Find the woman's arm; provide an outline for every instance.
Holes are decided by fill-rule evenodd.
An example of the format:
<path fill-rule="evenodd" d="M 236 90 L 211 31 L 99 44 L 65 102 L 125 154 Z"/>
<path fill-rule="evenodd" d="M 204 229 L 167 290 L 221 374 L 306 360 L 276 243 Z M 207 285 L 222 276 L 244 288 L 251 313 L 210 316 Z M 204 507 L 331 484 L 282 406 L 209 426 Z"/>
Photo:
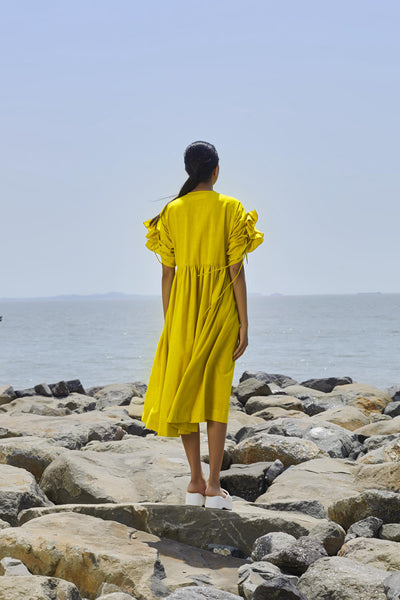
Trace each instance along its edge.
<path fill-rule="evenodd" d="M 230 266 L 229 269 L 238 310 L 240 326 L 239 329 L 238 344 L 233 354 L 233 360 L 235 360 L 243 354 L 248 344 L 248 326 L 247 303 L 247 291 L 245 277 L 244 266 L 241 262 Z"/>
<path fill-rule="evenodd" d="M 172 284 L 175 274 L 175 267 L 170 267 L 162 264 L 162 299 L 164 315 L 165 320 L 166 313 L 168 308 L 171 290 Z"/>

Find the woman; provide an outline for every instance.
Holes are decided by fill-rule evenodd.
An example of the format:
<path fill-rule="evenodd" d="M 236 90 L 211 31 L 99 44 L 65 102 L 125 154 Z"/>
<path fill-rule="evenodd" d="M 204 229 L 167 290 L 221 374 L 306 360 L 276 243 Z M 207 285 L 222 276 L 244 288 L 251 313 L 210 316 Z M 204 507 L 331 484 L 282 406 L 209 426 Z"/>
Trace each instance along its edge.
<path fill-rule="evenodd" d="M 227 428 L 229 405 L 235 362 L 244 352 L 248 344 L 247 297 L 243 257 L 263 242 L 263 234 L 254 227 L 258 217 L 255 210 L 246 213 L 238 199 L 215 192 L 213 188 L 219 173 L 219 159 L 215 146 L 199 140 L 187 146 L 184 156 L 185 169 L 189 176 L 177 196 L 164 207 L 160 214 L 143 223 L 148 230 L 146 246 L 160 256 L 162 264 L 162 299 L 165 323 L 158 344 L 145 398 L 142 421 L 160 436 L 181 437 L 191 471 L 191 480 L 187 488 L 186 503 L 213 508 L 232 509 L 232 500 L 228 492 L 220 487 L 220 475 Z M 199 423 L 207 421 L 209 456 L 209 478 L 207 482 L 201 469 Z"/>

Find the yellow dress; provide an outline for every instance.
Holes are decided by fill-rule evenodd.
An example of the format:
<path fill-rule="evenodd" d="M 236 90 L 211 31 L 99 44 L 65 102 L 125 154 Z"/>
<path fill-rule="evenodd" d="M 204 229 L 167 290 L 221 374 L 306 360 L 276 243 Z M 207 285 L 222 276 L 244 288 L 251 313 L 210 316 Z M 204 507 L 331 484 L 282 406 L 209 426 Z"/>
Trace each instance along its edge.
<path fill-rule="evenodd" d="M 197 431 L 198 423 L 211 420 L 227 423 L 231 390 L 235 363 L 232 356 L 237 344 L 239 329 L 239 318 L 228 267 L 239 262 L 263 242 L 264 234 L 255 228 L 258 216 L 255 210 L 246 213 L 239 200 L 210 190 L 191 192 L 167 204 L 161 212 L 158 223 L 152 226 L 149 219 L 143 223 L 148 230 L 146 247 L 159 255 L 163 264 L 176 268 L 163 329 L 158 344 L 145 396 L 142 421 L 160 436 L 175 437 Z"/>

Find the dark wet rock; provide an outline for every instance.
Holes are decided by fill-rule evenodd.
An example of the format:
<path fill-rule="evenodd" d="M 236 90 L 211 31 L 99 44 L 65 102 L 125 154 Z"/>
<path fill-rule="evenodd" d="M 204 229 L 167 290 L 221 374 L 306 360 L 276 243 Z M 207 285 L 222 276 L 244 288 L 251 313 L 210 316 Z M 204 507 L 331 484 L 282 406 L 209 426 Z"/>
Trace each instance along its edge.
<path fill-rule="evenodd" d="M 294 584 L 287 575 L 283 575 L 265 582 L 264 582 L 257 587 L 254 593 L 253 600 L 308 600 L 304 594 L 300 592 L 298 588 Z"/>
<path fill-rule="evenodd" d="M 302 536 L 289 545 L 278 551 L 273 552 L 264 557 L 263 560 L 266 560 L 277 566 L 284 571 L 296 575 L 300 575 L 304 573 L 311 564 L 323 557 L 328 555 L 321 541 L 316 537 L 310 536 Z"/>
<path fill-rule="evenodd" d="M 242 405 L 246 405 L 246 403 L 250 397 L 255 396 L 267 396 L 272 394 L 271 388 L 265 383 L 255 378 L 249 378 L 244 380 L 235 388 L 234 393 L 237 399 L 240 401 Z"/>
<path fill-rule="evenodd" d="M 36 392 L 34 388 L 33 387 L 31 388 L 27 388 L 20 390 L 15 390 L 16 399 L 17 398 L 18 398 L 26 396 L 35 396 L 36 394 Z"/>
<path fill-rule="evenodd" d="M 391 386 L 386 390 L 389 395 L 392 399 L 394 401 L 400 401 L 400 384 L 396 384 Z"/>
<path fill-rule="evenodd" d="M 400 415 L 400 400 L 389 403 L 385 408 L 384 411 L 383 411 L 385 415 L 389 415 L 391 417 L 395 417 Z"/>
<path fill-rule="evenodd" d="M 69 391 L 67 383 L 64 381 L 60 381 L 58 382 L 53 384 L 49 384 L 50 389 L 54 397 L 65 397 L 69 395 Z"/>
<path fill-rule="evenodd" d="M 276 531 L 261 536 L 254 541 L 251 557 L 253 561 L 261 561 L 265 555 L 278 552 L 283 549 L 289 546 L 296 541 L 296 538 L 292 535 L 278 531 Z"/>
<path fill-rule="evenodd" d="M 250 378 L 255 378 L 264 383 L 273 383 L 282 388 L 284 388 L 290 385 L 296 385 L 297 381 L 288 376 L 281 374 L 271 374 L 261 371 L 254 371 L 256 372 L 248 371 L 244 371 L 239 380 L 240 383 Z"/>
<path fill-rule="evenodd" d="M 311 379 L 301 382 L 300 385 L 321 391 L 327 393 L 331 392 L 335 386 L 348 384 L 353 382 L 352 378 L 346 376 L 344 377 L 332 377 L 315 379 Z"/>
<path fill-rule="evenodd" d="M 80 380 L 78 379 L 73 379 L 75 380 L 70 380 L 66 381 L 66 384 L 68 389 L 70 393 L 76 393 L 84 395 L 86 395 L 85 389 L 84 388 Z"/>
<path fill-rule="evenodd" d="M 34 386 L 34 389 L 37 395 L 48 397 L 52 397 L 52 392 L 49 385 L 46 383 L 42 383 Z"/>
<path fill-rule="evenodd" d="M 274 462 L 257 462 L 250 464 L 232 464 L 229 469 L 221 472 L 221 485 L 232 495 L 236 495 L 248 501 L 253 502 L 260 494 L 264 493 L 267 488 L 268 484 L 267 474 L 270 468 L 275 466 L 276 473 L 276 466 Z"/>
<path fill-rule="evenodd" d="M 383 523 L 382 519 L 372 516 L 366 518 L 356 522 L 352 524 L 348 530 L 345 538 L 345 542 L 347 542 L 351 539 L 358 537 L 373 537 L 377 536 L 377 533 Z"/>
<path fill-rule="evenodd" d="M 4 385 L 5 386 L 0 386 L 0 406 L 8 403 L 17 397 L 16 392 L 15 392 L 13 387 L 12 386 Z"/>

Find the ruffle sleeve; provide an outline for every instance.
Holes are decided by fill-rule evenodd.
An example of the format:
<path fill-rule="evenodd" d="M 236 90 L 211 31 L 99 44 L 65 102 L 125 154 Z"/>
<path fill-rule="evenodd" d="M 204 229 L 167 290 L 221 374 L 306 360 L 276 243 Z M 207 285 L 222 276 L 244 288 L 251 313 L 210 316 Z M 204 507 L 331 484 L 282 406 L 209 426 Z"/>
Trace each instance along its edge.
<path fill-rule="evenodd" d="M 233 226 L 228 238 L 227 251 L 227 261 L 228 266 L 241 262 L 245 255 L 246 261 L 248 263 L 247 254 L 255 250 L 264 240 L 264 234 L 255 227 L 258 217 L 256 210 L 246 212 L 240 202 L 233 220 Z"/>
<path fill-rule="evenodd" d="M 163 213 L 162 212 L 157 224 L 151 224 L 151 219 L 143 222 L 144 226 L 148 229 L 148 233 L 146 235 L 147 240 L 145 246 L 156 254 L 157 258 L 165 265 L 171 267 L 176 267 L 174 246 L 164 219 Z M 159 254 L 160 260 L 158 257 Z"/>

